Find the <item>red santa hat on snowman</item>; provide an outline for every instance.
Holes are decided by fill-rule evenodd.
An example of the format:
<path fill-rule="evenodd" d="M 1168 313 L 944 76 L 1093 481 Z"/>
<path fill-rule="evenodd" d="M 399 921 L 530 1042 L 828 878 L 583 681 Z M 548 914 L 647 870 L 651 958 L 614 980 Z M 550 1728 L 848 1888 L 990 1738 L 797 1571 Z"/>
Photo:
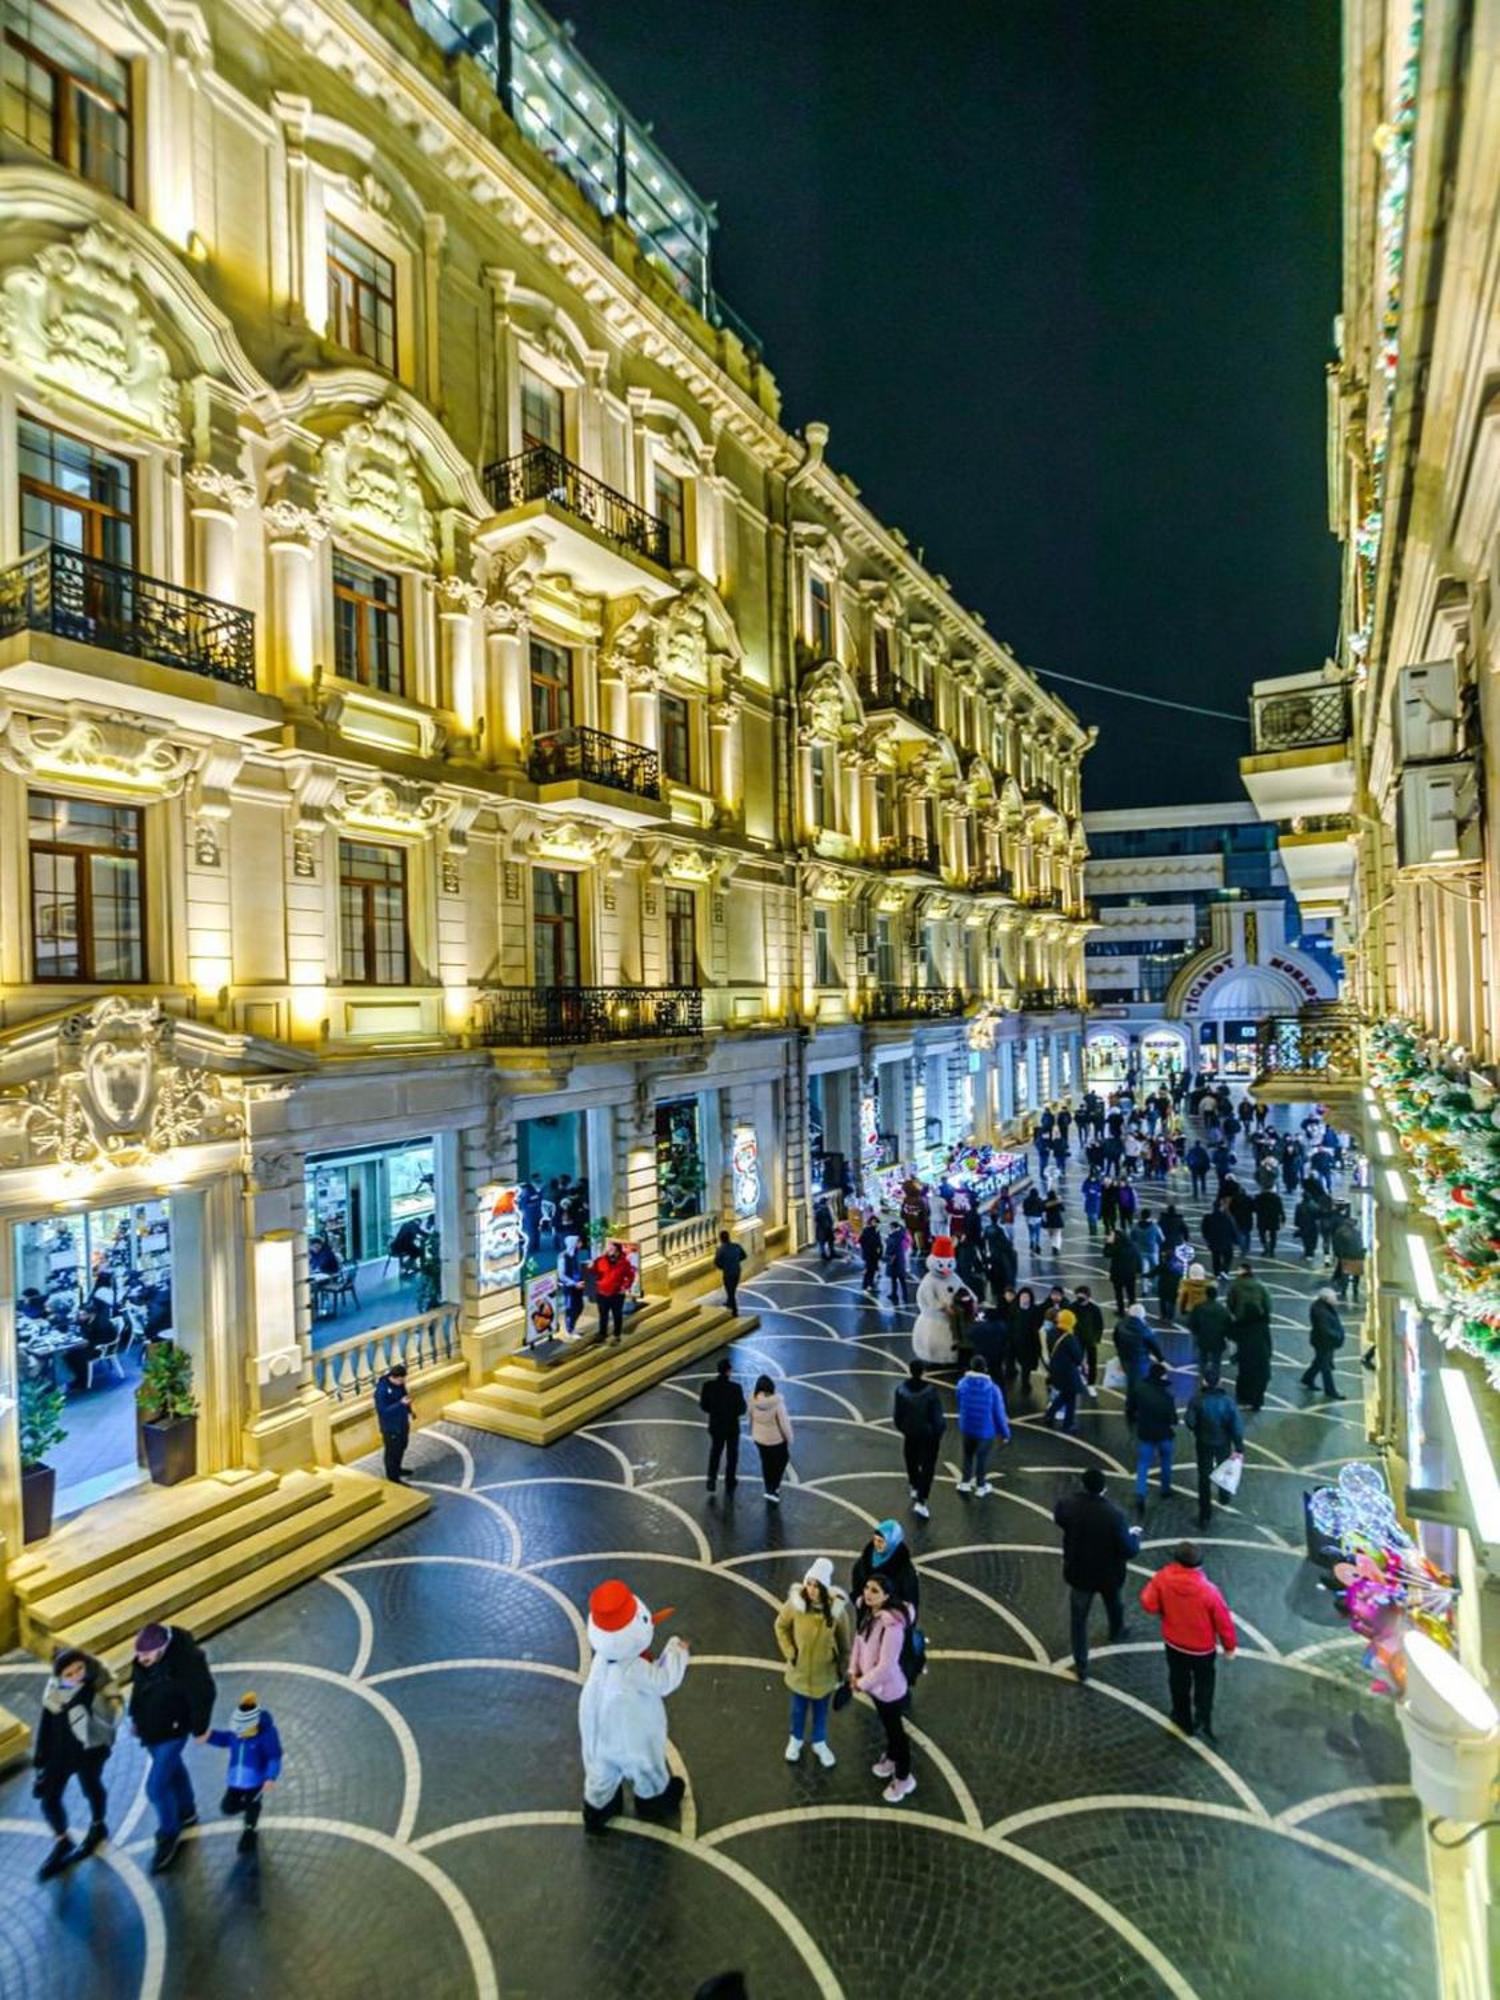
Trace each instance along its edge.
<path fill-rule="evenodd" d="M 945 1234 L 933 1237 L 928 1260 L 928 1269 L 937 1273 L 953 1269 L 955 1264 L 955 1247 L 953 1239 Z"/>
<path fill-rule="evenodd" d="M 608 1579 L 598 1585 L 590 1594 L 587 1632 L 592 1651 L 607 1660 L 619 1661 L 643 1655 L 648 1652 L 657 1624 L 671 1616 L 670 1608 L 654 1615 L 622 1580 Z"/>

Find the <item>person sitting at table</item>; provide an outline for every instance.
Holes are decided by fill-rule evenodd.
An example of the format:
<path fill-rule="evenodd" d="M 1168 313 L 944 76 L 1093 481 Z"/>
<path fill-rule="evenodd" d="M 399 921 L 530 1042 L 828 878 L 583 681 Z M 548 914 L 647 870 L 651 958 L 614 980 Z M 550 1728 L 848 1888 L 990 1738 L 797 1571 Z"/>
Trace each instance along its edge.
<path fill-rule="evenodd" d="M 76 1333 L 85 1345 L 67 1355 L 67 1364 L 76 1388 L 82 1390 L 89 1387 L 89 1366 L 105 1351 L 115 1347 L 120 1331 L 116 1319 L 113 1289 L 108 1280 L 99 1280 L 78 1319 Z"/>
<path fill-rule="evenodd" d="M 28 1286 L 19 1296 L 16 1307 L 17 1327 L 18 1333 L 26 1332 L 37 1333 L 47 1329 L 49 1319 L 47 1301 L 41 1291 L 36 1286 Z"/>
<path fill-rule="evenodd" d="M 413 1275 L 421 1261 L 428 1225 L 422 1218 L 410 1217 L 402 1222 L 390 1241 L 388 1255 L 398 1259 L 402 1277 Z"/>
<path fill-rule="evenodd" d="M 340 1273 L 341 1266 L 338 1254 L 326 1235 L 319 1235 L 309 1240 L 309 1264 L 312 1275 L 337 1277 Z"/>

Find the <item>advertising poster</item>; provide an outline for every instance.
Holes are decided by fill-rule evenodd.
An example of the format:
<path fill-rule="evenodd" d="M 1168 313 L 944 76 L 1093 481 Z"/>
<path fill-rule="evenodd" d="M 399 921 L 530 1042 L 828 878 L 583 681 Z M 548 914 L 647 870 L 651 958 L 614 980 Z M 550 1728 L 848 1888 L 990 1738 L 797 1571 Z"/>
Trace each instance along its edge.
<path fill-rule="evenodd" d="M 478 1213 L 478 1278 L 481 1292 L 519 1285 L 525 1257 L 525 1245 L 515 1186 L 492 1186 L 480 1190 Z"/>
<path fill-rule="evenodd" d="M 527 1345 L 536 1345 L 557 1337 L 562 1331 L 561 1303 L 559 1297 L 556 1269 L 534 1275 L 527 1288 Z"/>
<path fill-rule="evenodd" d="M 757 1214 L 761 1204 L 762 1188 L 757 1135 L 752 1126 L 740 1125 L 735 1128 L 732 1155 L 733 1200 L 736 1216 L 747 1217 Z"/>

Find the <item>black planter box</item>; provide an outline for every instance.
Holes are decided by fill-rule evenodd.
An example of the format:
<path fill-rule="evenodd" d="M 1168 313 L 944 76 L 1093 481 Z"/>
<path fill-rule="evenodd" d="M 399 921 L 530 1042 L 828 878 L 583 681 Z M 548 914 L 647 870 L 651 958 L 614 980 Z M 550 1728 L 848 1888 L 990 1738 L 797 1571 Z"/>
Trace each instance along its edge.
<path fill-rule="evenodd" d="M 45 1538 L 51 1533 L 56 1485 L 56 1470 L 50 1466 L 39 1465 L 22 1470 L 22 1488 L 23 1543 L 28 1544 Z"/>
<path fill-rule="evenodd" d="M 142 1423 L 141 1430 L 147 1468 L 154 1483 L 171 1486 L 194 1476 L 196 1469 L 196 1416 Z"/>

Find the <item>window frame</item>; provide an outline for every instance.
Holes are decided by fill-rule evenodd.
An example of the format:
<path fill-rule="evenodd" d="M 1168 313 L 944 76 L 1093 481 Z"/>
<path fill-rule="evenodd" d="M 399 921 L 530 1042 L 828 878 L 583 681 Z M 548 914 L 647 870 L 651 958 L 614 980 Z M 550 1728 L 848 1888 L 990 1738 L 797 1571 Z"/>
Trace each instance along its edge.
<path fill-rule="evenodd" d="M 110 562 L 121 568 L 135 570 L 138 529 L 137 465 L 132 458 L 37 416 L 23 407 L 18 413 L 16 426 L 18 525 L 23 551 L 26 545 L 25 502 L 29 495 L 51 507 L 78 514 L 84 523 L 83 547 L 78 551 L 85 559 Z M 78 447 L 95 459 L 109 460 L 123 468 L 129 503 L 123 508 L 70 492 L 21 469 L 21 459 L 26 449 L 24 434 L 27 426 Z M 128 554 L 107 554 L 103 543 L 108 525 L 123 528 L 129 544 Z M 32 546 L 58 545 L 54 535 Z"/>
<path fill-rule="evenodd" d="M 834 587 L 831 579 L 815 567 L 808 567 L 808 644 L 819 659 L 836 658 L 837 640 L 837 623 L 834 602 Z"/>
<path fill-rule="evenodd" d="M 342 984 L 365 987 L 397 988 L 411 986 L 411 908 L 407 849 L 394 843 L 351 839 L 341 835 L 338 844 L 338 876 L 340 968 Z M 382 978 L 377 970 L 383 953 L 376 940 L 375 891 L 393 886 L 399 888 L 401 945 L 400 978 Z M 362 877 L 350 874 L 350 856 L 357 850 L 395 858 L 398 865 L 396 881 Z M 348 939 L 349 900 L 352 893 L 359 897 L 360 955 L 365 965 L 358 973 L 351 966 Z"/>
<path fill-rule="evenodd" d="M 811 933 L 813 948 L 813 985 L 819 988 L 838 987 L 843 983 L 833 949 L 830 912 L 826 906 L 816 904 L 812 910 Z"/>
<path fill-rule="evenodd" d="M 576 872 L 550 865 L 537 864 L 532 867 L 530 885 L 530 937 L 532 985 L 539 989 L 558 991 L 576 991 L 584 985 L 583 926 L 579 877 Z M 549 934 L 562 935 L 567 929 L 571 923 L 574 976 L 571 983 L 551 977 L 558 961 L 555 947 L 551 949 L 551 964 L 548 978 L 542 978 L 537 943 L 539 930 L 545 926 Z M 535 887 L 541 874 L 568 885 L 564 899 L 572 906 L 568 910 L 539 914 Z"/>
<path fill-rule="evenodd" d="M 821 741 L 809 745 L 809 804 L 813 831 L 836 830 L 834 815 L 835 795 L 833 781 L 834 774 L 829 767 L 829 746 Z"/>
<path fill-rule="evenodd" d="M 335 672 L 341 678 L 378 693 L 391 694 L 403 699 L 407 696 L 406 597 L 402 573 L 382 569 L 336 544 L 332 552 Z M 373 673 L 366 611 L 379 620 L 387 620 L 394 636 L 395 684 L 382 683 Z M 339 572 L 341 563 L 393 586 L 393 601 L 387 602 L 359 587 L 356 581 L 341 580 Z M 342 626 L 338 608 L 341 603 L 355 605 L 355 659 L 352 665 L 339 655 Z"/>
<path fill-rule="evenodd" d="M 31 977 L 34 984 L 75 986 L 104 984 L 141 985 L 149 983 L 148 919 L 145 808 L 116 800 L 84 799 L 71 794 L 28 789 L 25 794 L 28 880 L 27 911 L 27 938 L 31 956 Z M 30 813 L 34 800 L 93 805 L 115 814 L 128 815 L 135 828 L 135 849 L 126 857 L 134 872 L 134 894 L 136 963 L 132 977 L 98 971 L 98 944 L 93 917 L 95 901 L 91 861 L 93 856 L 120 857 L 119 848 L 34 838 Z M 37 931 L 38 886 L 34 859 L 39 853 L 67 859 L 74 865 L 73 905 L 76 912 L 74 937 L 79 969 L 74 973 L 43 972 L 40 968 Z"/>
<path fill-rule="evenodd" d="M 658 698 L 658 750 L 661 774 L 671 782 L 691 789 L 694 784 L 694 738 L 692 705 L 689 698 L 665 689 Z M 680 769 L 676 767 L 678 760 L 668 745 L 675 741 L 681 748 Z"/>
<path fill-rule="evenodd" d="M 49 106 L 51 131 L 48 159 L 78 176 L 84 183 L 134 208 L 136 160 L 133 76 L 129 59 L 119 55 L 84 26 L 44 0 L 31 0 L 19 24 L 6 20 L 0 27 L 0 49 L 15 51 L 21 61 L 42 71 L 50 78 L 54 92 Z M 100 83 L 67 67 L 65 60 L 41 48 L 23 32 L 37 13 L 52 15 L 76 35 L 92 44 L 102 58 L 122 70 L 123 98 L 114 98 Z M 114 156 L 122 162 L 123 189 L 86 171 L 80 156 L 86 128 L 75 101 L 80 97 L 103 107 L 123 127 L 124 147 Z M 0 137 L 36 155 L 40 153 L 28 137 L 12 129 L 0 115 Z M 0 81 L 0 107 L 10 92 Z M 23 101 L 29 107 L 36 101 L 28 94 Z"/>
<path fill-rule="evenodd" d="M 533 634 L 528 637 L 527 658 L 527 723 L 533 740 L 571 730 L 577 726 L 576 656 L 571 649 Z M 561 664 L 561 671 L 555 674 L 538 673 L 538 649 L 555 657 Z M 537 727 L 537 696 L 542 693 L 556 717 L 543 728 Z"/>
<path fill-rule="evenodd" d="M 667 532 L 669 566 L 684 567 L 690 560 L 688 529 L 690 481 L 669 465 L 657 460 L 652 465 L 652 512 Z M 663 491 L 664 481 L 669 493 L 669 505 L 663 506 Z"/>
<path fill-rule="evenodd" d="M 543 448 L 563 457 L 567 457 L 567 391 L 523 359 L 519 362 L 518 381 L 517 419 L 521 452 Z M 532 388 L 543 393 L 556 410 L 558 437 L 556 442 L 530 431 L 527 424 L 527 391 Z"/>
<path fill-rule="evenodd" d="M 664 890 L 663 911 L 666 984 L 673 987 L 696 987 L 700 982 L 697 945 L 697 898 L 694 890 L 669 884 Z M 682 972 L 681 950 L 686 945 L 686 974 Z"/>
<path fill-rule="evenodd" d="M 327 334 L 331 342 L 368 361 L 393 377 L 399 377 L 400 337 L 399 277 L 395 260 L 333 212 L 325 214 L 325 259 L 327 270 Z M 335 236 L 344 238 L 368 257 L 375 271 L 370 278 L 339 256 Z M 382 351 L 383 342 L 378 316 L 370 316 L 362 309 L 361 298 L 367 290 L 376 304 L 389 306 L 388 355 Z M 365 345 L 361 336 L 367 324 L 373 331 L 373 345 Z M 381 275 L 388 275 L 388 297 L 378 288 Z M 340 279 L 347 279 L 353 291 L 352 300 L 347 297 Z"/>

